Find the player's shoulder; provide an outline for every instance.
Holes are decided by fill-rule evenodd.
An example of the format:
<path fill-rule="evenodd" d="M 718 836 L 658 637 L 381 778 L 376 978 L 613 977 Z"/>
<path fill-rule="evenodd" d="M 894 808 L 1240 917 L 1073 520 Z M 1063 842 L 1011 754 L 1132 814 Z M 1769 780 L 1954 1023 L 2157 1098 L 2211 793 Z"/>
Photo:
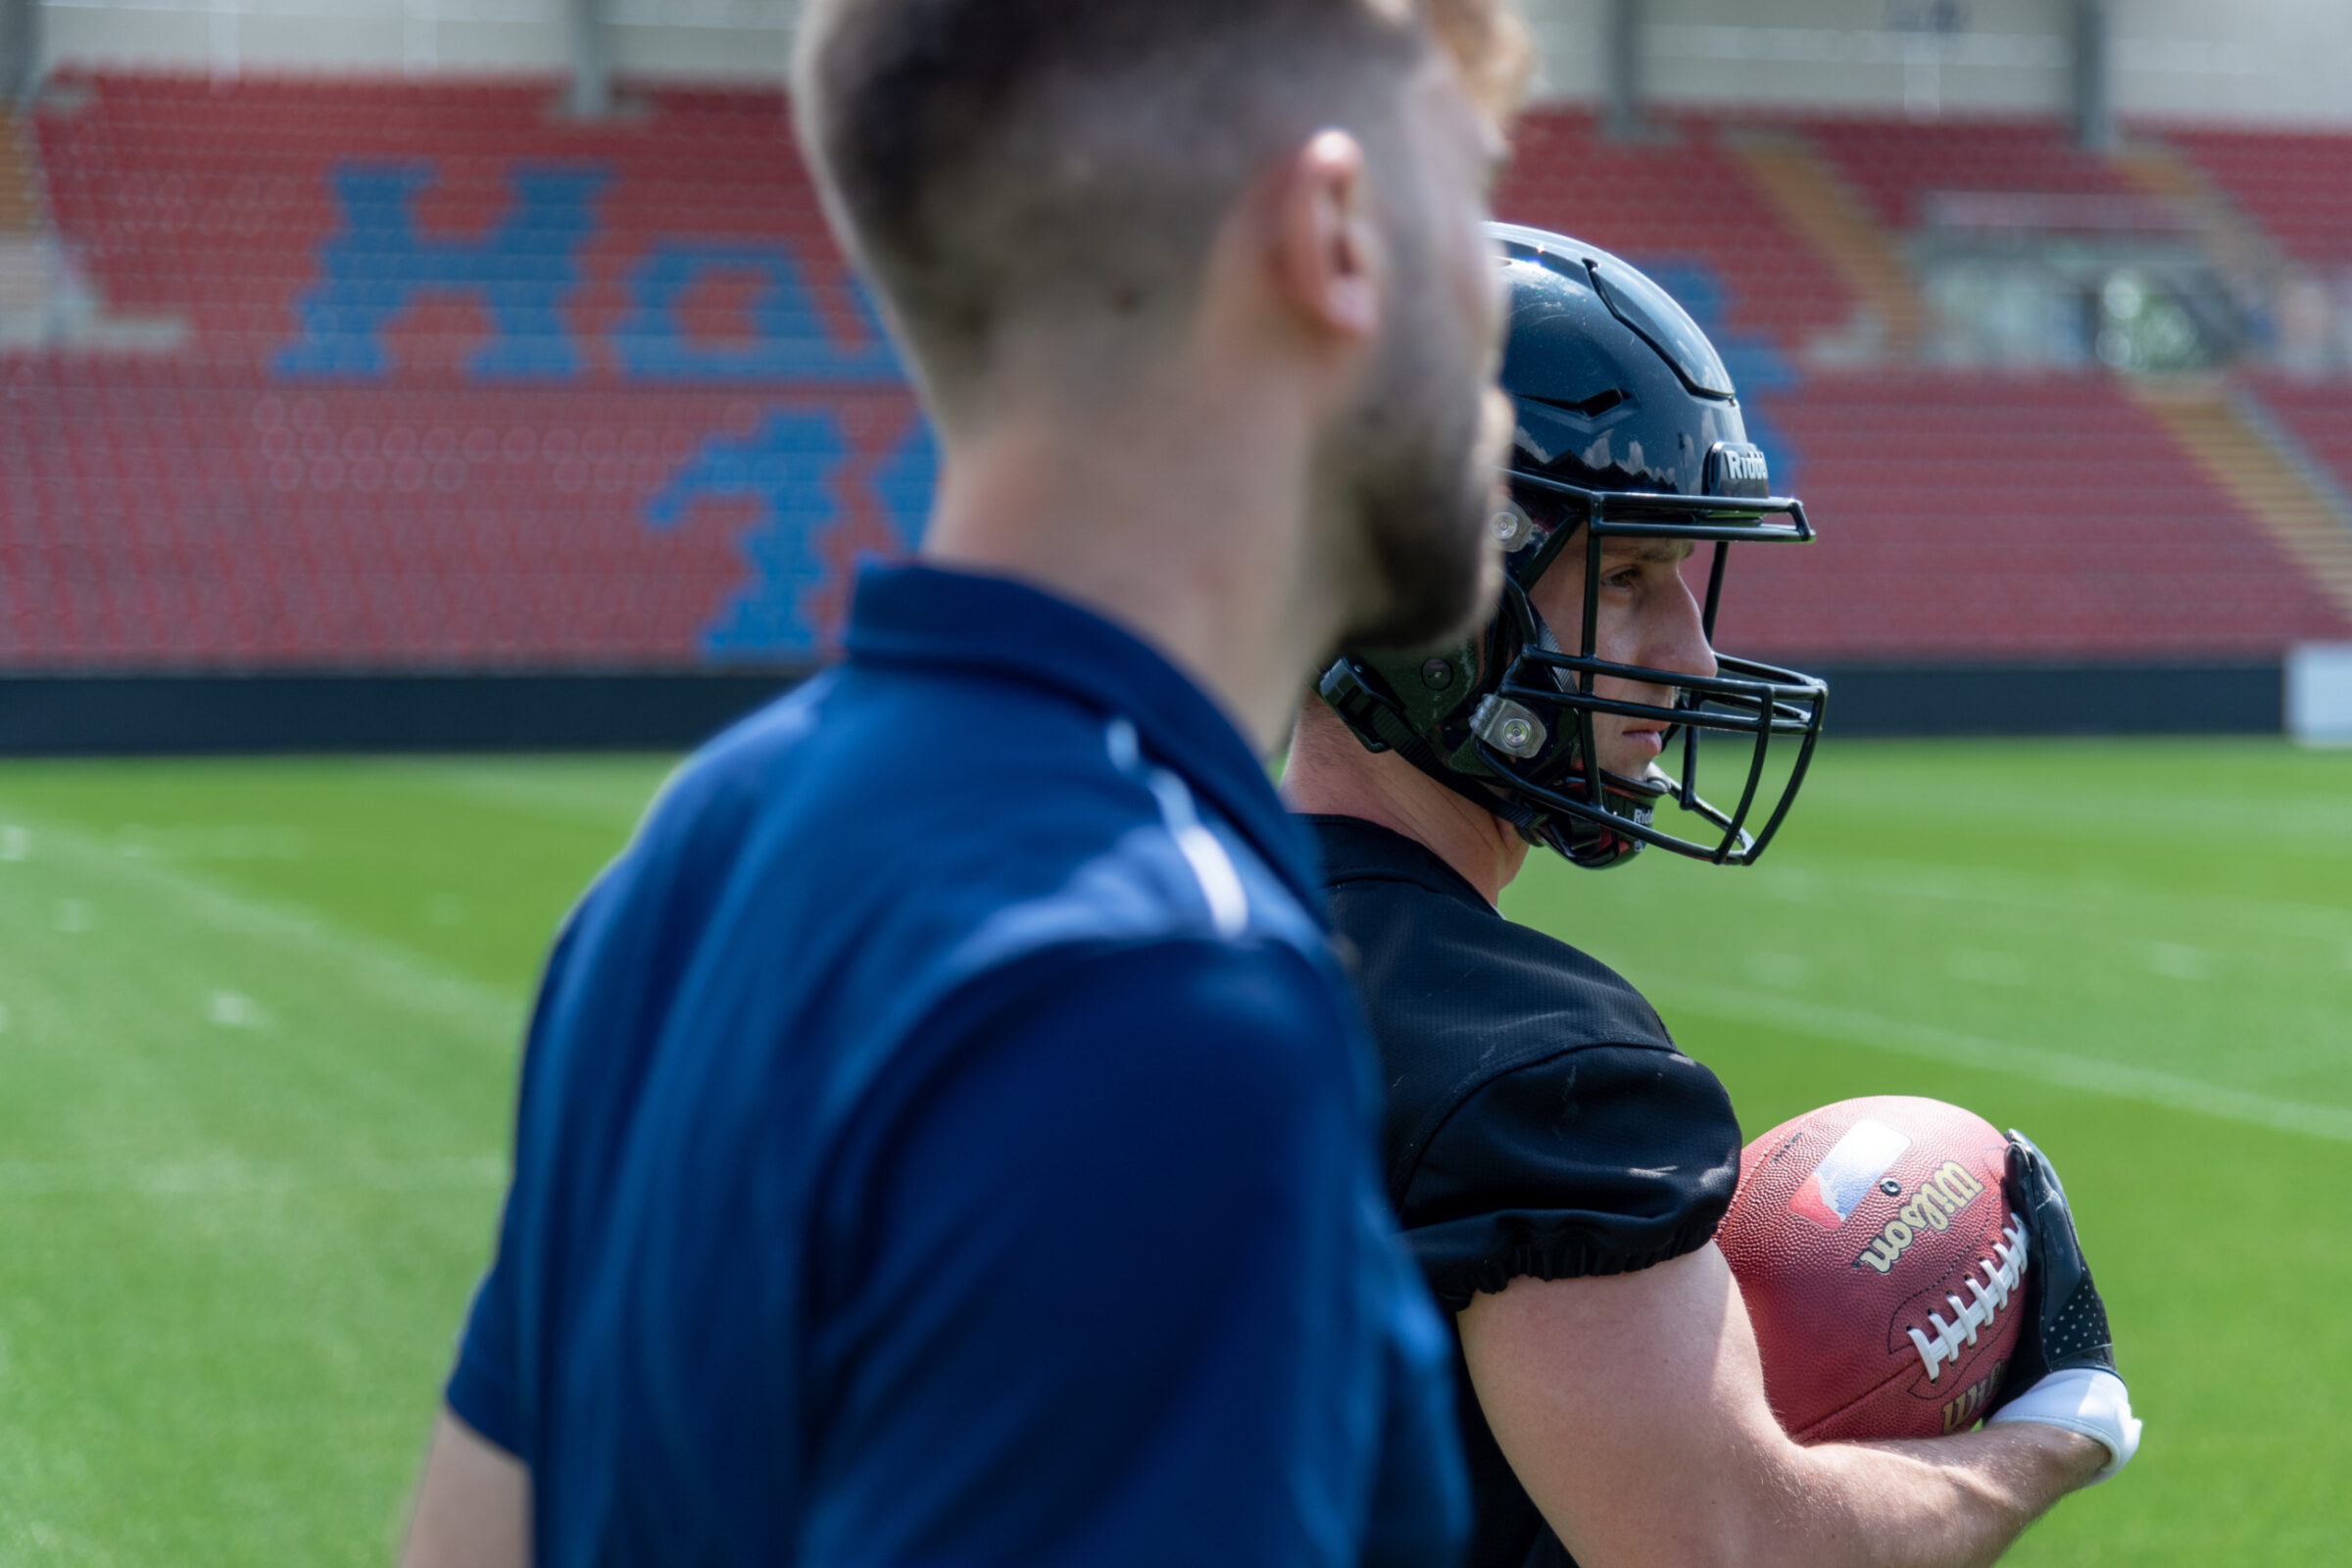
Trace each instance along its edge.
<path fill-rule="evenodd" d="M 875 674 L 851 665 L 827 670 L 722 731 L 679 767 L 647 813 L 638 837 L 656 855 L 674 852 L 699 837 L 732 838 L 737 856 L 791 858 L 804 887 L 834 868 L 869 880 L 918 865 L 925 876 L 950 879 L 974 866 L 1003 871 L 1059 851 L 1078 856 L 1152 813 L 1150 790 L 1115 767 L 1107 737 L 1113 721 L 1073 704 L 1022 691 L 1015 683 L 939 672 Z"/>
<path fill-rule="evenodd" d="M 1050 1099 L 1080 1116 L 1102 1116 L 1117 1084 L 1156 1083 L 1152 1103 L 1160 1114 L 1235 1127 L 1266 1115 L 1291 1116 L 1307 1107 L 1345 1109 L 1352 1138 L 1361 1134 L 1356 1094 L 1334 1095 L 1335 1072 L 1353 1077 L 1353 1042 L 1343 991 L 1299 948 L 1278 941 L 1195 934 L 1157 934 L 1136 941 L 1101 934 L 1034 948 L 973 975 L 941 1003 L 901 1046 L 893 1065 L 903 1093 L 963 1061 L 1010 1060 L 1034 1079 L 1035 1088 L 1017 1097 L 1039 1115 Z"/>
<path fill-rule="evenodd" d="M 1334 925 L 1352 955 L 1355 983 L 1384 1051 L 1394 1056 L 1432 1057 L 1490 1074 L 1578 1045 L 1622 1045 L 1673 1050 L 1672 1039 L 1652 1006 L 1626 978 L 1597 958 L 1552 936 L 1503 917 L 1425 846 L 1386 828 L 1348 817 L 1314 817 Z"/>
<path fill-rule="evenodd" d="M 712 737 L 682 766 L 666 796 L 682 809 L 701 810 L 729 798 L 746 798 L 777 811 L 824 800 L 863 810 L 877 819 L 950 798 L 965 802 L 962 813 L 926 824 L 934 836 L 974 818 L 972 791 L 990 791 L 990 810 L 1014 809 L 1030 799 L 1079 792 L 1113 775 L 1101 714 L 1064 697 L 982 672 L 844 665 L 824 670 Z M 1046 771 L 1064 788 L 1039 791 L 1039 775 Z"/>
<path fill-rule="evenodd" d="M 1114 713 L 1004 680 L 864 675 L 855 664 L 818 678 L 710 743 L 663 791 L 631 852 L 638 886 L 653 891 L 681 880 L 705 886 L 693 906 L 720 912 L 712 933 L 749 938 L 715 945 L 751 989 L 794 989 L 807 964 L 828 964 L 844 982 L 883 966 L 870 1015 L 887 1021 L 933 1004 L 971 981 L 1048 951 L 1164 941 L 1272 941 L 1320 954 L 1319 924 L 1276 870 L 1173 762 L 1148 752 L 1133 723 Z M 802 964 L 776 966 L 776 951 L 800 955 Z"/>
<path fill-rule="evenodd" d="M 1329 817 L 1312 819 L 1322 847 L 1333 923 L 1352 954 L 1353 977 L 1385 1069 L 1385 1150 L 1392 1195 L 1409 1216 L 1468 1214 L 1490 1202 L 1506 1208 L 1558 1182 L 1559 1132 L 1573 1123 L 1635 1187 L 1651 1184 L 1640 1173 L 1670 1165 L 1712 1172 L 1740 1140 L 1730 1103 L 1714 1074 L 1678 1049 L 1652 1006 L 1625 977 L 1580 949 L 1503 917 L 1423 845 L 1374 824 Z M 1591 1197 L 1589 1206 L 1605 1209 L 1617 1200 Z"/>

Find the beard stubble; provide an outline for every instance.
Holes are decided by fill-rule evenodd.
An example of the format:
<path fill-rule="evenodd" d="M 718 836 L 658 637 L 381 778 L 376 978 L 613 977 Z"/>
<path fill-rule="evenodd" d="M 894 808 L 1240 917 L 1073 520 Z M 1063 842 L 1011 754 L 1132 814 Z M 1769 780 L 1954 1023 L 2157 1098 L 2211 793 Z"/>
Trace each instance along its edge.
<path fill-rule="evenodd" d="M 1501 586 L 1501 559 L 1493 528 L 1513 423 L 1511 403 L 1493 383 L 1493 356 L 1442 315 L 1442 290 L 1424 275 L 1398 291 L 1399 308 L 1362 398 L 1333 439 L 1331 453 L 1357 547 L 1352 553 L 1362 564 L 1342 644 L 1355 650 L 1415 650 L 1449 644 L 1472 634 L 1494 609 Z"/>

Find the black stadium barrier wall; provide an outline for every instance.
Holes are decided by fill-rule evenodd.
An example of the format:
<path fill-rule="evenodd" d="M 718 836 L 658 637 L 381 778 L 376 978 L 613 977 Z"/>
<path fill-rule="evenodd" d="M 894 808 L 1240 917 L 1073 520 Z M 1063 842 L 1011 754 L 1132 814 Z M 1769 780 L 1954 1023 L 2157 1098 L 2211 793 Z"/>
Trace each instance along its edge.
<path fill-rule="evenodd" d="M 2218 662 L 2116 663 L 2005 662 L 1975 664 L 1797 664 L 1829 680 L 1831 692 L 1825 734 L 1835 736 L 2230 734 L 2281 733 L 2284 725 L 2283 663 L 2271 660 Z"/>
<path fill-rule="evenodd" d="M 393 752 L 674 750 L 689 748 L 793 685 L 804 671 L 714 673 L 500 673 L 24 674 L 0 676 L 0 756 L 216 755 Z M 1832 682 L 1828 733 L 1831 737 L 2278 733 L 2283 723 L 2283 676 L 2278 662 L 2151 664 L 1803 664 Z"/>
<path fill-rule="evenodd" d="M 0 756 L 197 755 L 402 752 L 685 750 L 794 685 L 797 672 L 712 674 L 581 673 L 482 674 L 431 673 L 107 674 L 0 677 Z"/>

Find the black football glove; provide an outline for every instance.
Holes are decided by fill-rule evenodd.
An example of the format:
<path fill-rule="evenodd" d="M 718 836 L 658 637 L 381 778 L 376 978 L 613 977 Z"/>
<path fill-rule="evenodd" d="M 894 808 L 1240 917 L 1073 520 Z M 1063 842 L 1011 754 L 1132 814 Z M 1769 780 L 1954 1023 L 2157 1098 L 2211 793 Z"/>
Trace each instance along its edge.
<path fill-rule="evenodd" d="M 2030 1237 L 2030 1259 L 2024 1291 L 2025 1323 L 1993 1408 L 2031 1388 L 2049 1373 L 2079 1366 L 2116 1371 L 2106 1310 L 2083 1257 L 2063 1186 L 2045 1155 L 2027 1137 L 2013 1129 L 2009 1135 L 2005 1194 L 2011 1214 L 2024 1222 Z"/>
<path fill-rule="evenodd" d="M 2022 1221 L 2029 1234 L 2029 1261 L 2023 1286 L 2024 1325 L 1987 1419 L 1989 1425 L 2027 1420 L 2073 1430 L 2102 1443 L 2111 1453 L 2100 1480 L 2120 1470 L 2137 1448 L 2141 1423 L 2131 1413 L 2128 1392 L 2117 1373 L 2106 1310 L 2083 1257 L 2064 1188 L 2046 1156 L 2025 1135 L 2010 1131 L 2005 1194 L 2012 1216 Z"/>

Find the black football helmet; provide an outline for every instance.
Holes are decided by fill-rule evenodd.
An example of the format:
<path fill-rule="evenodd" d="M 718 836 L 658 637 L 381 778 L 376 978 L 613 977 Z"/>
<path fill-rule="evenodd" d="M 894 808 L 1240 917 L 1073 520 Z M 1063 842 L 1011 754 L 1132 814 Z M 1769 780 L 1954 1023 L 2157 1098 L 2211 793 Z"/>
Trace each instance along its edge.
<path fill-rule="evenodd" d="M 1719 864 L 1747 864 L 1763 853 L 1796 795 L 1822 727 L 1828 687 L 1816 677 L 1717 654 L 1718 673 L 1704 677 L 1601 661 L 1595 646 L 1602 542 L 1610 538 L 1681 538 L 1714 545 L 1701 616 L 1711 646 L 1731 543 L 1803 543 L 1815 537 L 1798 500 L 1771 495 L 1766 456 L 1747 440 L 1732 378 L 1702 330 L 1655 282 L 1616 257 L 1571 238 L 1515 225 L 1492 224 L 1511 298 L 1502 384 L 1517 410 L 1506 508 L 1494 518 L 1508 564 L 1499 612 L 1472 642 L 1437 653 L 1347 652 L 1320 675 L 1318 692 L 1370 750 L 1396 750 L 1418 767 L 1583 867 L 1613 866 L 1650 844 Z M 1640 779 L 1604 771 L 1593 761 L 1595 712 L 1666 721 L 1667 753 L 1680 741 L 1680 778 L 1653 763 Z M 1528 592 L 1572 543 L 1585 552 L 1581 627 L 1571 653 L 1531 605 Z M 1748 759 L 1728 810 L 1697 794 L 1700 734 L 1744 740 Z M 1597 678 L 1616 677 L 1675 692 L 1670 709 L 1597 695 Z M 1663 829 L 1652 818 L 1668 799 L 1705 825 L 1690 838 Z M 1767 806 L 1766 763 L 1776 745 L 1795 748 L 1787 779 Z"/>

